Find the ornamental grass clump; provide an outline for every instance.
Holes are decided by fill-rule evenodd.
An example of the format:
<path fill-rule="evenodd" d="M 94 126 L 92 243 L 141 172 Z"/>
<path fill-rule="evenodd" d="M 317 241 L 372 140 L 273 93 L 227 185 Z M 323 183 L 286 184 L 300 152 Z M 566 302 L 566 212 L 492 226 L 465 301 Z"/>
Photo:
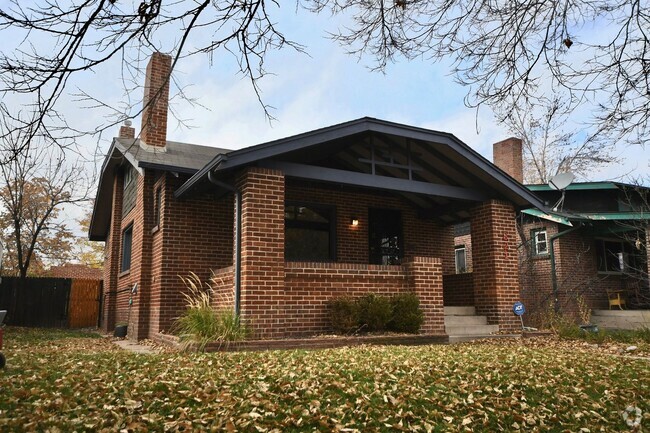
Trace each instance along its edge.
<path fill-rule="evenodd" d="M 180 277 L 187 289 L 187 293 L 184 293 L 186 309 L 175 321 L 173 331 L 179 336 L 181 344 L 184 350 L 195 348 L 203 352 L 208 344 L 213 342 L 226 343 L 243 340 L 248 336 L 249 331 L 230 307 L 213 307 L 212 302 L 215 292 L 209 283 L 203 283 L 196 274 L 190 273 L 189 277 Z"/>

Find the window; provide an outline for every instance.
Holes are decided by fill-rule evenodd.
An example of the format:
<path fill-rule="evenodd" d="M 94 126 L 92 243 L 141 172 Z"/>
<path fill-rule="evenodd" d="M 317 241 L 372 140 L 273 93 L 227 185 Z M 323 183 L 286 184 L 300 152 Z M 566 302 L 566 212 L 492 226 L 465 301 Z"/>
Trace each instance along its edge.
<path fill-rule="evenodd" d="M 334 261 L 336 248 L 335 243 L 335 225 L 334 208 L 322 205 L 288 204 L 285 207 L 285 260 L 290 261 Z"/>
<path fill-rule="evenodd" d="M 404 255 L 401 214 L 399 210 L 385 209 L 369 209 L 369 258 L 370 264 L 389 265 L 401 265 Z"/>
<path fill-rule="evenodd" d="M 162 191 L 160 186 L 156 188 L 154 196 L 154 227 L 160 227 L 161 223 L 161 207 Z"/>
<path fill-rule="evenodd" d="M 546 229 L 535 229 L 531 231 L 531 236 L 533 251 L 533 255 L 539 256 L 542 255 L 546 255 L 549 253 L 548 248 L 547 234 Z"/>
<path fill-rule="evenodd" d="M 458 274 L 467 272 L 466 259 L 466 249 L 464 245 L 455 247 L 455 259 L 456 273 Z"/>
<path fill-rule="evenodd" d="M 122 254 L 120 271 L 123 272 L 130 270 L 131 262 L 132 239 L 133 227 L 133 223 L 123 231 L 122 240 Z"/>
<path fill-rule="evenodd" d="M 633 272 L 644 268 L 643 260 L 640 253 L 632 243 L 627 242 L 620 240 L 616 240 L 596 239 L 597 268 L 598 272 L 613 273 Z"/>
<path fill-rule="evenodd" d="M 134 169 L 129 163 L 124 170 L 123 189 L 126 190 L 131 184 L 132 183 L 135 176 Z"/>

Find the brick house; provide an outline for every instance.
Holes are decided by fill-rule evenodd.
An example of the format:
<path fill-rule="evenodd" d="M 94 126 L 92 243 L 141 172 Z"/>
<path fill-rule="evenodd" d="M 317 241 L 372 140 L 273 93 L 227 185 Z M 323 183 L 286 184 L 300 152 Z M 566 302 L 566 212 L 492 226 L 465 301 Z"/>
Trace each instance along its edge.
<path fill-rule="evenodd" d="M 535 195 L 451 134 L 365 118 L 238 150 L 232 150 L 166 141 L 169 56 L 154 54 L 147 69 L 143 123 L 138 137 L 129 123 L 121 128 L 104 161 L 89 234 L 92 240 L 106 241 L 104 276 L 105 292 L 102 326 L 107 331 L 128 320 L 130 338 L 141 339 L 167 332 L 183 308 L 183 285 L 179 278 L 193 271 L 204 280 L 211 278 L 216 290 L 215 304 L 235 309 L 254 330 L 257 338 L 275 338 L 303 336 L 327 331 L 326 302 L 336 296 L 357 296 L 370 292 L 392 294 L 408 291 L 418 294 L 425 316 L 423 333 L 445 337 L 443 306 L 450 302 L 471 305 L 501 330 L 512 331 L 519 327 L 510 307 L 520 298 L 515 216 L 518 209 L 543 206 Z M 454 223 L 470 220 L 473 249 L 471 282 L 455 275 L 454 250 Z"/>
<path fill-rule="evenodd" d="M 650 287 L 648 281 L 648 242 L 650 230 L 650 188 L 616 182 L 577 182 L 568 186 L 563 197 L 562 192 L 545 185 L 526 185 L 543 202 L 547 210 L 523 209 L 518 216 L 521 297 L 532 314 L 531 322 L 541 323 L 549 308 L 556 308 L 561 312 L 578 318 L 581 301 L 590 310 L 609 309 L 609 296 L 616 297 L 618 292 L 625 300 L 627 309 L 650 309 Z M 494 163 L 518 181 L 523 183 L 522 151 L 521 140 L 513 138 L 494 144 Z M 471 228 L 469 224 L 456 225 L 455 243 L 457 252 L 462 248 L 460 261 L 466 269 L 471 270 Z"/>

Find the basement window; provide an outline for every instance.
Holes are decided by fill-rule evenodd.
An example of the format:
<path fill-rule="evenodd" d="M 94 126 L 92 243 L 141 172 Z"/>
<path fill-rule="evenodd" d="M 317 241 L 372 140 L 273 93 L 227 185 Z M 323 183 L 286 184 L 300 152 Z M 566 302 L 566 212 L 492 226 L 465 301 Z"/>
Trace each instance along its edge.
<path fill-rule="evenodd" d="M 123 231 L 122 238 L 122 248 L 120 272 L 124 272 L 129 271 L 131 266 L 132 237 L 133 233 L 133 223 Z"/>
<path fill-rule="evenodd" d="M 533 251 L 533 255 L 538 256 L 548 255 L 549 252 L 548 247 L 547 233 L 546 229 L 535 229 L 531 231 L 531 236 Z"/>
<path fill-rule="evenodd" d="M 331 206 L 304 204 L 295 204 L 287 203 L 285 207 L 285 261 L 307 261 L 316 262 L 335 261 L 335 253 L 336 249 L 335 240 L 335 209 Z"/>

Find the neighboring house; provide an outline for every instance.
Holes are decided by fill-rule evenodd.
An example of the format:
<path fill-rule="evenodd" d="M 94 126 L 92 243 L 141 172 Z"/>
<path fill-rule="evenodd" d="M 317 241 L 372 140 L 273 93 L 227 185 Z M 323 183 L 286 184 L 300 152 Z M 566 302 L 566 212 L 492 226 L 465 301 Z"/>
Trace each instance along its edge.
<path fill-rule="evenodd" d="M 425 316 L 423 333 L 445 337 L 443 305 L 474 305 L 477 312 L 507 332 L 520 327 L 511 310 L 520 293 L 515 215 L 518 210 L 544 206 L 535 195 L 451 134 L 365 118 L 238 150 L 230 150 L 166 141 L 169 57 L 155 53 L 147 69 L 143 123 L 139 138 L 129 125 L 122 127 L 103 164 L 90 230 L 90 240 L 107 241 L 104 272 L 105 292 L 102 327 L 107 330 L 128 319 L 130 339 L 152 338 L 169 330 L 184 306 L 182 277 L 194 272 L 206 281 L 214 271 L 215 304 L 235 309 L 254 330 L 257 337 L 278 338 L 327 332 L 327 302 L 335 296 L 358 296 L 370 292 L 392 294 L 408 291 L 418 294 Z M 469 220 L 472 228 L 472 274 L 455 275 L 454 224 Z"/>
<path fill-rule="evenodd" d="M 81 264 L 67 263 L 61 266 L 51 266 L 46 273 L 46 277 L 59 278 L 79 279 L 88 280 L 103 280 L 103 270 L 100 268 L 94 268 Z"/>
<path fill-rule="evenodd" d="M 648 281 L 648 236 L 650 224 L 650 188 L 616 182 L 580 182 L 569 185 L 561 202 L 562 192 L 545 185 L 530 185 L 526 187 L 542 200 L 548 208 L 557 208 L 555 210 L 523 209 L 518 216 L 520 268 L 523 301 L 532 315 L 543 316 L 553 309 L 576 317 L 580 315 L 580 309 L 609 309 L 609 298 L 623 297 L 627 309 L 650 309 L 650 289 Z M 520 182 L 523 178 L 521 159 L 521 140 L 510 139 L 494 145 L 494 163 Z M 470 226 L 459 226 L 465 236 L 455 236 L 455 243 L 471 250 Z M 466 268 L 471 268 L 471 258 L 466 258 Z"/>

